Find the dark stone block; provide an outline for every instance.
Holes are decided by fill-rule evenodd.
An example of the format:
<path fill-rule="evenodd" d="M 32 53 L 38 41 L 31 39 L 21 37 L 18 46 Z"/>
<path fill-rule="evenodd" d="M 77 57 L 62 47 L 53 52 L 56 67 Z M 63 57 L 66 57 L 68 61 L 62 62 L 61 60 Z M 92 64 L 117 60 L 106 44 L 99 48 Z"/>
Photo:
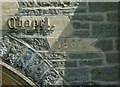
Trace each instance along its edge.
<path fill-rule="evenodd" d="M 114 37 L 118 36 L 118 25 L 116 24 L 102 24 L 94 23 L 92 26 L 92 33 L 93 37 Z"/>
<path fill-rule="evenodd" d="M 77 67 L 77 62 L 75 61 L 66 61 L 65 63 L 65 67 Z"/>
<path fill-rule="evenodd" d="M 118 81 L 119 80 L 118 73 L 118 67 L 116 66 L 114 67 L 106 67 L 93 69 L 91 73 L 92 73 L 92 78 L 93 80 L 106 81 Z"/>
<path fill-rule="evenodd" d="M 89 11 L 92 12 L 104 12 L 111 11 L 118 10 L 118 2 L 89 2 Z"/>
<path fill-rule="evenodd" d="M 113 49 L 113 44 L 112 40 L 107 40 L 103 39 L 101 40 L 94 45 L 104 51 L 112 51 Z"/>
<path fill-rule="evenodd" d="M 79 15 L 75 14 L 72 18 L 73 20 L 86 21 L 94 21 L 98 22 L 103 21 L 103 16 L 101 15 L 92 15 L 94 14 L 90 15 L 89 14 Z"/>
<path fill-rule="evenodd" d="M 79 61 L 80 66 L 93 66 L 102 65 L 102 59 L 94 59 L 96 60 L 91 60 Z"/>
<path fill-rule="evenodd" d="M 117 39 L 116 42 L 116 47 L 119 52 L 120 50 L 120 39 Z"/>
<path fill-rule="evenodd" d="M 120 13 L 119 15 L 116 11 L 116 13 L 108 13 L 107 16 L 107 20 L 113 22 L 118 22 L 118 16 L 120 16 Z"/>
<path fill-rule="evenodd" d="M 116 53 L 107 53 L 106 56 L 106 61 L 109 63 L 118 63 L 118 55 L 120 54 Z"/>
<path fill-rule="evenodd" d="M 69 53 L 69 58 L 72 59 L 87 59 L 100 58 L 102 57 L 102 54 L 100 53 L 71 53 L 70 55 Z"/>
<path fill-rule="evenodd" d="M 87 23 L 73 22 L 73 27 L 76 29 L 89 29 L 89 24 Z"/>
<path fill-rule="evenodd" d="M 65 69 L 65 78 L 69 81 L 87 81 L 88 79 L 88 69 L 84 68 L 80 68 L 76 69 Z"/>
<path fill-rule="evenodd" d="M 78 31 L 74 31 L 72 34 L 73 37 L 88 37 L 89 35 L 89 31 L 80 30 Z"/>

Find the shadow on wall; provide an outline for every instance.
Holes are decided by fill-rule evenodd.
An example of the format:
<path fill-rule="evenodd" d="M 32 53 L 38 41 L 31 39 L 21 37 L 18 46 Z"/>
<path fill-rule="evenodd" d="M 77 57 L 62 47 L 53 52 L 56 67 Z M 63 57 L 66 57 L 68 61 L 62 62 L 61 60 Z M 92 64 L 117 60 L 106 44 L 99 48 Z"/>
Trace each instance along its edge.
<path fill-rule="evenodd" d="M 105 40 L 104 39 L 111 37 L 117 38 L 118 36 L 118 3 L 116 2 L 88 2 L 90 3 L 81 2 L 82 5 L 78 6 L 73 16 L 70 16 L 70 20 L 72 24 L 73 29 L 69 36 L 65 37 L 68 38 L 96 38 L 100 41 L 96 42 L 95 46 L 99 47 L 102 51 L 102 52 L 94 52 L 90 51 L 90 52 L 85 51 L 87 52 L 72 51 L 70 50 L 66 52 L 67 56 L 65 64 L 65 69 L 64 71 L 66 80 L 71 84 L 69 85 L 94 85 L 117 84 L 117 82 L 115 83 L 108 83 L 110 82 L 114 82 L 118 80 L 118 70 L 117 66 L 109 67 L 104 66 L 109 63 L 105 63 L 107 57 L 105 53 L 107 51 L 112 51 L 114 52 L 111 44 L 112 42 L 108 40 L 103 41 Z M 112 70 L 114 72 L 112 72 L 112 76 L 109 72 Z M 89 11 L 88 13 L 88 8 L 85 8 L 89 6 Z M 102 66 L 104 68 L 99 68 Z M 99 38 L 103 38 L 102 40 Z M 107 17 L 107 18 L 104 17 L 108 16 Z M 59 37 L 62 38 L 62 36 Z M 112 55 L 111 52 L 110 54 Z M 104 14 L 105 12 L 105 16 Z M 116 63 L 118 63 L 117 61 Z"/>

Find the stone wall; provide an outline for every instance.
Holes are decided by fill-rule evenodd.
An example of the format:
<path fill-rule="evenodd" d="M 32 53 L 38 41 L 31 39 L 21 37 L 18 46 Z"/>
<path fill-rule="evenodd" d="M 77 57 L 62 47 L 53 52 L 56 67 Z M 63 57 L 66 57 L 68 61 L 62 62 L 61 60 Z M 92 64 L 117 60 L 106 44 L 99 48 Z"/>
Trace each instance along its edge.
<path fill-rule="evenodd" d="M 98 40 L 94 43 L 97 48 L 101 50 L 97 52 L 70 52 L 68 53 L 69 57 L 67 63 L 66 62 L 65 76 L 70 82 L 72 84 L 98 84 L 102 85 L 109 84 L 118 84 L 118 82 L 120 79 L 118 77 L 118 60 L 119 56 L 118 37 L 118 3 L 116 2 L 93 2 L 85 3 L 81 2 L 82 5 L 79 5 L 75 12 L 74 11 L 74 15 L 69 15 L 71 19 L 73 26 L 73 31 L 70 37 L 89 38 L 97 38 Z"/>
<path fill-rule="evenodd" d="M 117 85 L 119 80 L 118 75 L 118 70 L 119 46 L 120 48 L 119 43 L 118 38 L 119 40 L 118 33 L 118 3 L 116 2 L 77 2 L 79 3 L 73 2 L 69 3 L 69 2 L 62 3 L 54 2 L 50 2 L 50 3 L 46 1 L 47 2 L 41 2 L 37 3 L 37 6 L 35 3 L 31 4 L 28 5 L 28 8 L 24 7 L 28 4 L 22 3 L 18 3 L 19 7 L 18 12 L 14 15 L 19 16 L 56 16 L 61 15 L 68 16 L 72 25 L 73 28 L 71 33 L 66 35 L 67 36 L 60 36 L 60 38 L 77 38 L 81 39 L 82 38 L 93 39 L 97 39 L 97 41 L 91 44 L 91 45 L 95 47 L 98 51 L 92 51 L 92 47 L 91 50 L 87 51 L 78 50 L 70 50 L 64 53 L 66 54 L 64 56 L 63 53 L 56 53 L 58 54 L 51 53 L 52 56 L 49 62 L 51 63 L 54 69 L 60 72 L 58 73 L 62 73 L 64 79 L 71 85 L 89 85 L 93 84 L 102 85 Z M 31 74 L 25 76 L 31 77 L 34 81 L 32 81 L 36 83 L 42 80 L 37 77 L 32 76 L 32 74 L 38 75 L 40 74 L 36 72 L 40 70 L 37 70 L 37 68 L 35 72 L 33 68 L 36 67 L 41 68 L 32 60 L 30 61 L 26 64 L 22 72 L 26 74 L 29 74 L 24 72 L 27 68 L 29 71 L 29 67 L 26 67 L 26 66 L 30 66 L 30 68 L 34 71 L 28 72 Z M 44 56 L 43 57 L 43 59 L 47 58 L 47 55 L 49 56 L 51 54 L 49 53 L 45 55 L 42 54 L 44 54 L 45 53 L 40 53 Z M 34 46 L 30 43 L 31 40 L 34 44 L 35 41 L 32 41 L 30 37 L 30 41 L 27 43 L 32 46 L 30 47 Z M 39 55 L 36 56 L 38 56 L 38 60 L 33 57 L 36 63 L 36 61 L 40 60 Z M 46 72 L 50 73 L 51 72 L 52 74 L 52 71 L 46 71 L 44 74 L 46 75 Z M 44 67 L 42 68 L 46 67 L 46 63 L 42 63 Z M 21 59 L 27 60 L 23 56 L 23 58 L 18 57 Z M 17 69 L 19 69 L 18 65 L 14 66 Z M 15 61 L 14 63 L 10 65 L 14 65 L 17 64 Z M 19 54 L 23 54 L 25 55 L 24 51 L 21 51 L 23 52 Z M 57 61 L 53 59 L 59 57 Z M 29 50 L 29 46 L 25 49 Z M 25 48 L 25 47 L 21 45 L 23 49 Z M 22 41 L 26 41 L 23 38 Z M 35 48 L 31 48 L 35 50 L 37 49 Z M 61 56 L 62 54 L 63 58 L 58 56 Z M 44 73 L 45 69 L 42 69 Z M 58 77 L 54 75 L 53 75 L 53 77 Z M 21 61 L 18 63 L 22 63 L 22 60 Z M 32 5 L 33 5 L 34 8 L 32 8 Z M 82 49 L 84 50 L 84 46 Z M 14 42 L 17 44 L 19 43 Z M 37 51 L 33 52 L 36 53 Z M 69 31 L 64 31 L 67 32 Z M 19 50 L 21 49 L 16 49 Z M 41 52 L 37 53 L 38 54 Z M 35 64 L 36 66 L 33 65 Z"/>

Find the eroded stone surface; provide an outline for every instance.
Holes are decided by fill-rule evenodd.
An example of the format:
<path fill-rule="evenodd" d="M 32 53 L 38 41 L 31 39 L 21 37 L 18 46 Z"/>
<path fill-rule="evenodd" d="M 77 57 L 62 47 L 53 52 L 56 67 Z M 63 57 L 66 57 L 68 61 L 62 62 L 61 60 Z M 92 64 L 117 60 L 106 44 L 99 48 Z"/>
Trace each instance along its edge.
<path fill-rule="evenodd" d="M 2 31 L 2 38 L 0 38 L 0 56 L 4 62 L 5 62 L 21 72 L 27 77 L 31 79 L 38 87 L 43 84 L 56 85 L 67 84 L 74 85 L 78 84 L 79 85 L 91 85 L 98 84 L 96 85 L 114 84 L 118 84 L 118 77 L 117 79 L 118 73 L 118 52 L 119 48 L 118 35 L 117 12 L 118 8 L 118 4 L 109 2 L 104 3 L 92 2 L 88 3 L 84 2 L 76 2 L 76 0 L 70 0 L 70 2 L 61 0 L 61 2 L 55 2 L 58 0 L 53 0 L 49 2 L 41 0 L 37 3 L 37 2 L 30 3 L 26 2 L 22 3 L 10 2 L 8 4 L 6 0 L 2 4 L 2 23 L 3 25 L 1 29 Z M 12 29 L 12 32 L 6 25 L 7 19 L 14 16 L 18 16 L 23 18 L 23 20 L 29 19 L 34 20 L 38 20 L 45 19 L 47 16 L 50 20 L 50 22 L 45 22 L 45 26 L 40 26 L 46 30 L 39 32 L 38 26 L 32 28 L 30 29 L 34 31 L 29 31 L 23 30 L 21 34 L 19 30 Z M 52 27 L 52 32 L 48 30 Z M 15 29 L 21 29 L 20 27 Z M 49 49 L 52 47 L 53 49 Z M 23 28 L 26 29 L 28 28 Z"/>

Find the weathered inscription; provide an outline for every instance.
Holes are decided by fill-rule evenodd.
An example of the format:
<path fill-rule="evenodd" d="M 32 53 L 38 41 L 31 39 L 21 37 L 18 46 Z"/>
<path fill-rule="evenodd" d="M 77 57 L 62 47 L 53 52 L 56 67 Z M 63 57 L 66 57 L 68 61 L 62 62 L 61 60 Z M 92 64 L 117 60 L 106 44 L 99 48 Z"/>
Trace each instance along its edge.
<path fill-rule="evenodd" d="M 9 18 L 8 21 L 8 25 L 10 29 L 28 29 L 26 28 L 35 29 L 40 29 L 38 30 L 44 29 L 48 29 L 50 26 L 49 20 L 46 16 L 45 18 L 41 20 L 35 19 L 34 20 L 28 19 L 23 20 L 19 17 L 14 16 L 14 17 Z"/>

